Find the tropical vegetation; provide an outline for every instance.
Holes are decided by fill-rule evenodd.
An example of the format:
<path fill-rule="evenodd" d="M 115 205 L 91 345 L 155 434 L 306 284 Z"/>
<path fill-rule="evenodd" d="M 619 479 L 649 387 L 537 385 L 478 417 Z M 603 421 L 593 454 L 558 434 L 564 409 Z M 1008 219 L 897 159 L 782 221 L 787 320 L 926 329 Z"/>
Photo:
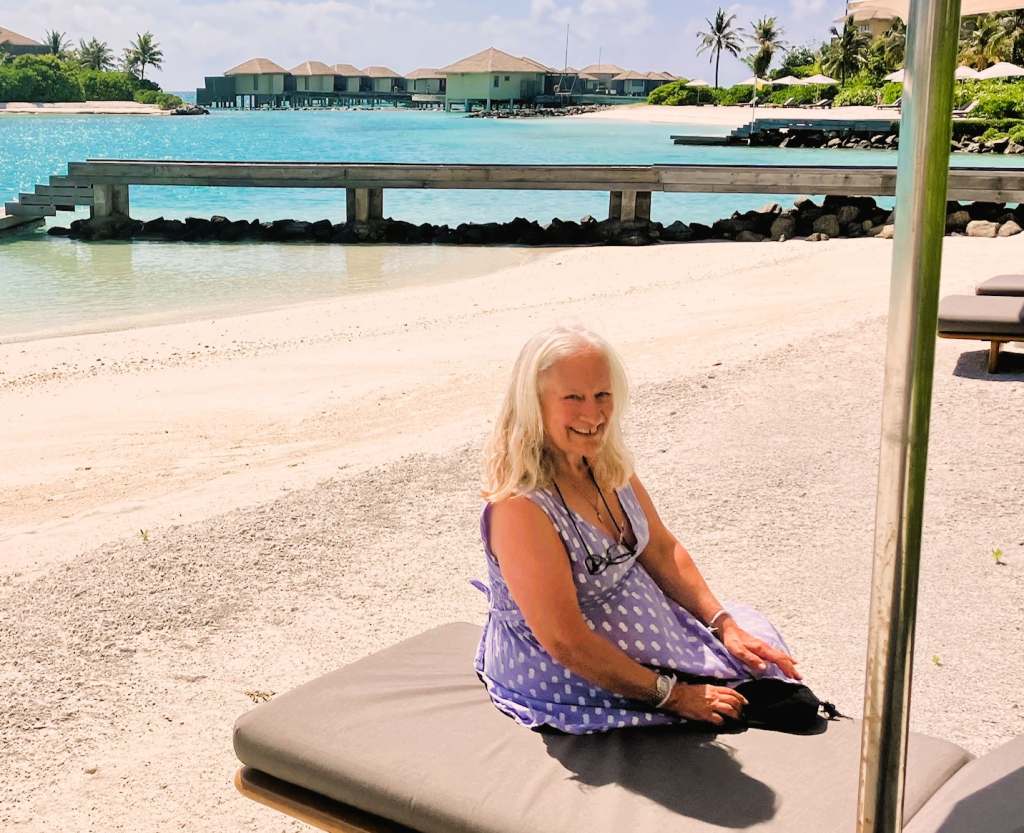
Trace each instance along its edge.
<path fill-rule="evenodd" d="M 145 78 L 147 67 L 158 68 L 162 66 L 163 54 L 152 32 L 140 33 L 117 59 L 109 44 L 94 37 L 79 39 L 77 47 L 73 47 L 64 32 L 52 30 L 47 32 L 43 41 L 49 53 L 44 55 L 24 55 L 13 57 L 0 51 L 0 101 L 69 102 L 92 100 L 134 100 L 157 105 L 164 109 L 172 109 L 184 103 L 180 97 L 162 92 L 157 84 Z"/>
<path fill-rule="evenodd" d="M 848 18 L 840 27 L 831 27 L 829 39 L 819 44 L 788 45 L 782 41 L 784 33 L 775 17 L 766 16 L 751 22 L 746 30 L 739 26 L 735 15 L 720 7 L 705 29 L 697 33 L 697 55 L 707 54 L 715 66 L 715 88 L 699 91 L 688 87 L 685 79 L 662 85 L 649 94 L 649 102 L 661 104 L 725 104 L 750 102 L 754 89 L 741 85 L 719 89 L 719 65 L 723 52 L 742 61 L 754 71 L 755 76 L 773 80 L 788 76 L 803 78 L 820 74 L 836 79 L 836 85 L 788 86 L 758 93 L 758 104 L 804 104 L 823 98 L 832 99 L 833 106 L 893 104 L 902 97 L 902 84 L 886 81 L 886 77 L 903 66 L 906 50 L 906 26 L 897 18 L 885 31 L 873 38 Z M 1009 61 L 1024 66 L 1024 8 L 1016 11 L 969 16 L 961 21 L 958 63 L 980 70 L 1000 61 Z M 965 107 L 975 102 L 972 114 L 994 129 L 1007 133 L 1006 120 L 1024 119 L 1024 79 L 957 82 L 955 93 L 956 106 Z"/>

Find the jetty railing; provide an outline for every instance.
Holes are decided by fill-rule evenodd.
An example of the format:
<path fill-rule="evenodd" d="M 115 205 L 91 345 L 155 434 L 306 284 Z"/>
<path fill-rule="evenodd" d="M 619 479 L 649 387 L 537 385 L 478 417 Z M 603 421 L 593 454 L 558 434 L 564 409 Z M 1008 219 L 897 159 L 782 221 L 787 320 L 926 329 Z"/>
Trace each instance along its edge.
<path fill-rule="evenodd" d="M 87 205 L 93 218 L 130 212 L 130 186 L 187 186 L 345 189 L 346 221 L 359 224 L 382 219 L 384 189 L 468 189 L 605 191 L 609 193 L 609 218 L 629 223 L 650 221 L 653 193 L 737 193 L 775 195 L 803 194 L 851 196 L 894 196 L 896 188 L 896 168 L 887 166 L 833 166 L 652 164 L 648 165 L 526 165 L 486 164 L 124 160 L 92 160 L 69 163 L 67 175 L 49 177 L 49 182 L 5 205 L 6 217 L 0 216 L 0 229 Z M 947 196 L 952 200 L 1024 203 L 1024 168 L 996 167 L 959 167 L 950 169 Z"/>

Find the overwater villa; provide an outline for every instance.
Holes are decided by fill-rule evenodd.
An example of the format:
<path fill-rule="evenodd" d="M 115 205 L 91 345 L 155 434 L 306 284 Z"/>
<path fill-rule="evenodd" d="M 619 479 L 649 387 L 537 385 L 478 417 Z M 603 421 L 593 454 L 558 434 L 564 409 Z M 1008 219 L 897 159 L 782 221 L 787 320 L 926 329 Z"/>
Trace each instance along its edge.
<path fill-rule="evenodd" d="M 676 77 L 664 72 L 639 73 L 610 64 L 592 65 L 581 70 L 570 67 L 555 69 L 527 56 L 516 56 L 492 47 L 440 68 L 424 67 L 404 76 L 389 67 L 376 65 L 360 69 L 351 64 L 307 60 L 288 70 L 266 58 L 253 58 L 226 71 L 223 76 L 206 77 L 204 87 L 197 89 L 197 104 L 208 107 L 249 108 L 314 107 L 356 103 L 406 105 L 421 107 L 440 106 L 463 109 L 566 104 L 570 102 L 612 103 L 633 101 Z"/>
<path fill-rule="evenodd" d="M 458 106 L 468 110 L 475 105 L 490 108 L 499 102 L 509 106 L 533 103 L 544 91 L 545 77 L 554 70 L 529 58 L 517 57 L 492 47 L 441 68 L 447 79 L 446 110 Z"/>
<path fill-rule="evenodd" d="M 12 56 L 17 56 L 25 54 L 46 54 L 50 51 L 45 45 L 30 38 L 0 26 L 0 50 Z"/>

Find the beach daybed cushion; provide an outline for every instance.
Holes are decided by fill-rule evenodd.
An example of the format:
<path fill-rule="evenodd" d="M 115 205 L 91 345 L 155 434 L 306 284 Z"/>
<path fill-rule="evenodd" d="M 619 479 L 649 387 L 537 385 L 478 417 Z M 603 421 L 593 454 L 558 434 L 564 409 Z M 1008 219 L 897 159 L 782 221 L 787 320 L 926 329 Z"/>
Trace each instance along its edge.
<path fill-rule="evenodd" d="M 1005 274 L 996 276 L 978 285 L 976 289 L 976 294 L 981 295 L 1012 296 L 1024 296 L 1024 274 Z"/>
<path fill-rule="evenodd" d="M 233 746 L 245 766 L 236 780 L 243 792 L 294 814 L 336 830 L 415 830 L 424 833 L 621 833 L 628 830 L 706 833 L 737 830 L 833 833 L 853 832 L 857 797 L 861 723 L 845 720 L 830 723 L 822 734 L 802 736 L 755 730 L 714 736 L 681 729 L 621 729 L 611 733 L 577 736 L 533 732 L 516 724 L 493 708 L 471 666 L 481 629 L 468 623 L 441 626 L 306 684 L 246 713 L 236 722 Z M 910 738 L 905 817 L 909 819 L 971 756 L 953 743 L 915 734 Z M 323 824 L 325 818 L 348 819 L 352 826 Z"/>
<path fill-rule="evenodd" d="M 941 299 L 938 311 L 938 336 L 947 338 L 990 341 L 987 369 L 991 374 L 997 370 L 1001 344 L 1013 341 L 1024 340 L 1024 297 L 988 295 L 954 295 Z"/>
<path fill-rule="evenodd" d="M 1024 830 L 1024 734 L 964 766 L 930 799 L 905 829 L 905 833 L 970 833 L 981 831 L 988 833 L 1019 833 Z"/>

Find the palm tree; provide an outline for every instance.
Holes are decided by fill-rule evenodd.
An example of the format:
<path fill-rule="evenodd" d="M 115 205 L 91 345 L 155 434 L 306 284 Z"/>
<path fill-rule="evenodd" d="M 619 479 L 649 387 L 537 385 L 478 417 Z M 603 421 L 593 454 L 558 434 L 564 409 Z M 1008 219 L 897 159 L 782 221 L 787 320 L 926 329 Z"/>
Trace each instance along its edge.
<path fill-rule="evenodd" d="M 753 23 L 753 29 L 749 39 L 752 44 L 752 51 L 753 59 L 751 64 L 755 77 L 764 77 L 777 51 L 781 51 L 786 48 L 781 39 L 783 32 L 778 25 L 775 17 L 765 17 Z"/>
<path fill-rule="evenodd" d="M 158 70 L 162 65 L 163 55 L 152 33 L 148 31 L 142 34 L 137 34 L 137 39 L 129 46 L 135 54 L 137 64 L 140 71 L 140 78 L 144 79 L 146 66 L 151 66 Z"/>
<path fill-rule="evenodd" d="M 67 58 L 71 49 L 71 43 L 67 41 L 65 33 L 54 30 L 47 30 L 45 35 L 44 42 L 49 54 L 55 55 L 60 58 Z"/>
<path fill-rule="evenodd" d="M 1010 33 L 1000 17 L 988 14 L 975 16 L 972 20 L 965 20 L 965 24 L 961 32 L 961 43 L 960 56 L 961 60 L 976 69 L 981 70 L 992 64 L 1010 58 L 1014 44 Z"/>
<path fill-rule="evenodd" d="M 838 74 L 843 86 L 848 75 L 854 75 L 863 63 L 865 52 L 870 43 L 870 36 L 862 30 L 848 17 L 841 32 L 832 27 L 830 33 L 834 39 L 823 48 L 821 61 L 823 72 L 833 76 Z"/>
<path fill-rule="evenodd" d="M 715 66 L 715 88 L 718 88 L 720 58 L 722 51 L 726 51 L 735 57 L 739 56 L 742 46 L 741 36 L 742 32 L 734 26 L 735 15 L 727 15 L 723 9 L 719 8 L 716 13 L 714 20 L 706 19 L 709 31 L 696 33 L 700 43 L 697 52 L 698 56 L 705 52 L 710 52 L 709 61 L 713 59 Z"/>
<path fill-rule="evenodd" d="M 96 70 L 111 70 L 114 66 L 113 54 L 106 42 L 102 42 L 94 37 L 87 41 L 80 39 L 77 54 L 78 62 L 84 67 Z"/>
<path fill-rule="evenodd" d="M 891 25 L 882 35 L 880 39 L 882 48 L 882 54 L 888 71 L 892 71 L 903 65 L 905 61 L 906 41 L 906 26 L 901 19 L 895 18 Z"/>
<path fill-rule="evenodd" d="M 1024 63 L 1024 11 L 1017 10 L 1003 14 L 1001 18 L 1006 29 L 1012 45 L 1010 61 L 1019 65 Z"/>
<path fill-rule="evenodd" d="M 118 60 L 118 69 L 122 72 L 137 76 L 139 71 L 139 64 L 138 55 L 136 51 L 130 47 L 125 47 L 122 51 L 121 57 Z"/>

